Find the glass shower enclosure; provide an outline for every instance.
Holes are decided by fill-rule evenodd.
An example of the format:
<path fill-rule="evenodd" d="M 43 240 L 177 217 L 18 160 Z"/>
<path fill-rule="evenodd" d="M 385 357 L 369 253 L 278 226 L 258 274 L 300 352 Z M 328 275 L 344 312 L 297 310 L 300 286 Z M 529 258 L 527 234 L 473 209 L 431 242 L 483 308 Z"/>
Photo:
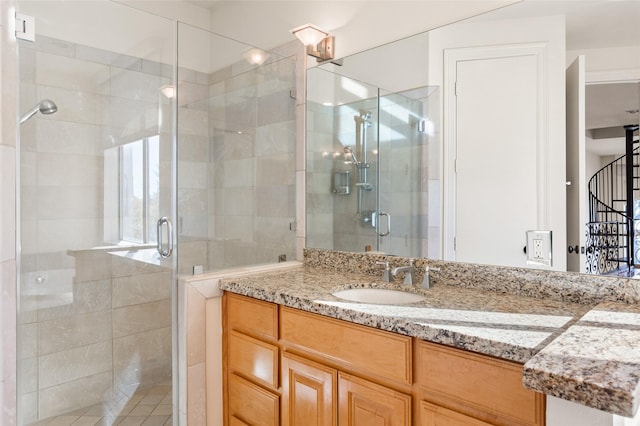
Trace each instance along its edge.
<path fill-rule="evenodd" d="M 320 67 L 308 69 L 307 78 L 307 246 L 354 252 L 376 251 L 394 255 L 412 257 L 439 257 L 439 157 L 436 133 L 438 102 L 438 90 L 430 87 L 420 87 L 399 92 L 391 92 L 371 84 L 340 74 L 340 67 L 335 67 L 333 71 Z"/>
<path fill-rule="evenodd" d="M 19 41 L 20 110 L 26 112 L 19 137 L 19 293 L 18 376 L 19 424 L 99 421 L 104 424 L 150 420 L 158 424 L 186 424 L 186 374 L 180 369 L 193 364 L 192 354 L 179 346 L 177 278 L 182 275 L 295 258 L 295 154 L 296 150 L 295 79 L 297 44 L 268 53 L 220 35 L 105 0 L 89 2 L 21 0 L 17 11 L 36 18 L 36 42 Z"/>
<path fill-rule="evenodd" d="M 17 11 L 35 17 L 35 42 L 19 41 L 20 111 L 26 111 L 48 99 L 58 107 L 55 112 L 41 110 L 21 123 L 19 143 L 19 302 L 18 395 L 20 424 L 29 424 L 60 417 L 98 419 L 107 424 L 132 415 L 156 416 L 170 422 L 175 408 L 172 380 L 174 336 L 172 313 L 175 303 L 175 272 L 176 258 L 170 226 L 176 214 L 175 116 L 174 112 L 175 22 L 111 2 L 20 1 Z"/>

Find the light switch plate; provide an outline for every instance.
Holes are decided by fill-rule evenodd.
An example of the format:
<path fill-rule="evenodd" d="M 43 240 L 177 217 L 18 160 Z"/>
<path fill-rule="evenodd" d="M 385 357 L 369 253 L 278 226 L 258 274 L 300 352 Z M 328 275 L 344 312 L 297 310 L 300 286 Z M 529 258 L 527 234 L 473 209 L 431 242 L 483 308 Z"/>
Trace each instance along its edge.
<path fill-rule="evenodd" d="M 552 231 L 530 230 L 526 232 L 527 242 L 526 246 L 527 250 L 527 265 L 533 265 L 551 267 L 552 265 Z"/>

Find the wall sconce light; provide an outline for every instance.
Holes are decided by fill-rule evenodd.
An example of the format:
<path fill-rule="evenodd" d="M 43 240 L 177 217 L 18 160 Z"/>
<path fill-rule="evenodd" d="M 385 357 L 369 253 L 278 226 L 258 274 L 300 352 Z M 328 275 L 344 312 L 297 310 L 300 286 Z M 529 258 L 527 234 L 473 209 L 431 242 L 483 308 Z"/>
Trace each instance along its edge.
<path fill-rule="evenodd" d="M 334 58 L 334 37 L 312 24 L 306 24 L 289 31 L 293 34 L 306 46 L 307 54 L 316 58 L 320 62 L 330 60 Z"/>
<path fill-rule="evenodd" d="M 269 55 L 264 51 L 258 48 L 252 48 L 243 53 L 243 57 L 249 64 L 254 65 L 261 65 L 265 62 Z"/>

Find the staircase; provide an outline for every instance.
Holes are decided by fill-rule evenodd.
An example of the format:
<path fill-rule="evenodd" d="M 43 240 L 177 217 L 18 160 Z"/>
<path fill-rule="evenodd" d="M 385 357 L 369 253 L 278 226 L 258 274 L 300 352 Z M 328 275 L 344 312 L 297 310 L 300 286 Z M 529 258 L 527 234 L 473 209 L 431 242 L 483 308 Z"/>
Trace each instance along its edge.
<path fill-rule="evenodd" d="M 635 232 L 634 219 L 637 219 L 640 226 L 640 147 L 633 148 L 639 139 L 634 139 L 634 132 L 638 132 L 638 125 L 625 126 L 626 144 L 626 153 L 601 169 L 588 182 L 589 198 L 589 221 L 587 225 L 586 258 L 586 272 L 593 274 L 606 274 L 626 269 L 626 274 L 631 274 L 636 261 L 634 254 L 640 246 L 640 240 L 636 242 L 636 234 L 640 237 L 640 229 Z"/>

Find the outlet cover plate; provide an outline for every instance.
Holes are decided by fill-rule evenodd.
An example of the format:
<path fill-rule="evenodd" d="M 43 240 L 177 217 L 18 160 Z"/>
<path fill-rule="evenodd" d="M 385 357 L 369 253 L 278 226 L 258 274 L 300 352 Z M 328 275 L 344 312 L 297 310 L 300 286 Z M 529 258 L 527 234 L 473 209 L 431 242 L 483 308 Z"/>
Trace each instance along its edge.
<path fill-rule="evenodd" d="M 552 267 L 552 231 L 542 230 L 530 230 L 526 232 L 527 264 L 532 265 L 548 267 Z"/>

